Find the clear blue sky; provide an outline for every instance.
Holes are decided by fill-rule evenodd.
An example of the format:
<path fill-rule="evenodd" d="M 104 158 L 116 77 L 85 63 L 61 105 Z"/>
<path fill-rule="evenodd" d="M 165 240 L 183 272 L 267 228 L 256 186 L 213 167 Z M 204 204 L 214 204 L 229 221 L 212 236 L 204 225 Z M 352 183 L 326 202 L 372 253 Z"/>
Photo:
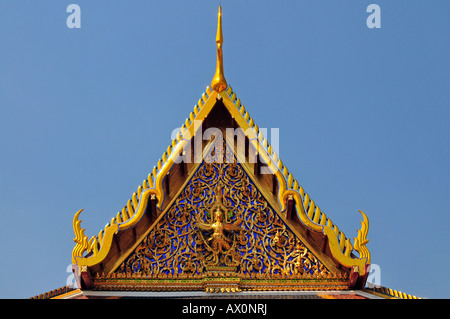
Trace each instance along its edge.
<path fill-rule="evenodd" d="M 280 157 L 315 202 L 349 238 L 355 237 L 361 218 L 358 209 L 369 216 L 369 245 L 373 262 L 381 267 L 381 285 L 422 297 L 449 298 L 449 201 L 450 39 L 450 2 L 446 0 L 275 1 L 223 0 L 223 15 L 225 76 L 260 128 L 280 128 Z M 215 65 L 215 34 L 219 1 L 205 0 L 173 1 L 1 0 L 0 5 L 0 199 L 1 229 L 0 298 L 27 298 L 65 285 L 73 246 L 72 218 L 76 211 L 84 207 L 81 217 L 88 236 L 96 235 L 127 202 L 169 145 L 171 131 L 184 122 L 213 76 Z M 81 6 L 81 29 L 70 29 L 66 26 L 67 6 L 72 3 Z M 366 8 L 373 2 L 381 7 L 381 29 L 368 29 Z"/>

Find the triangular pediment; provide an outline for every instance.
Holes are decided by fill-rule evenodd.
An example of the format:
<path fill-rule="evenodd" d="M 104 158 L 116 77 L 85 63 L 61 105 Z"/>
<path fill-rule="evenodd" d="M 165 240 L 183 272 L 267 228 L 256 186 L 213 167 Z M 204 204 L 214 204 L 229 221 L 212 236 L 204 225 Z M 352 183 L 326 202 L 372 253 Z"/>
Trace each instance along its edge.
<path fill-rule="evenodd" d="M 234 155 L 237 150 L 220 138 L 215 138 L 203 152 L 205 156 L 202 162 L 160 217 L 129 256 L 110 274 L 97 276 L 94 282 L 97 289 L 114 289 L 123 284 L 122 279 L 135 289 L 144 290 L 160 290 L 169 287 L 180 290 L 197 289 L 210 291 L 225 290 L 230 291 L 267 289 L 278 290 L 302 290 L 308 287 L 342 289 L 347 287 L 347 277 L 345 273 L 332 273 L 307 247 L 294 233 L 279 214 L 269 203 Z"/>
<path fill-rule="evenodd" d="M 219 93 L 207 90 L 187 119 L 174 140 L 143 184 L 107 227 L 88 241 L 78 219 L 79 213 L 75 214 L 74 225 L 76 246 L 73 255 L 74 267 L 90 286 L 100 287 L 122 282 L 119 278 L 134 278 L 148 289 L 164 289 L 160 280 L 186 279 L 198 289 L 213 276 L 226 276 L 241 284 L 234 285 L 236 289 L 258 289 L 268 283 L 260 278 L 279 280 L 291 280 L 294 289 L 313 289 L 313 281 L 342 290 L 348 280 L 359 281 L 366 275 L 366 257 L 357 258 L 352 254 L 353 248 L 348 239 L 313 202 L 281 161 L 230 87 L 227 91 Z M 231 231 L 220 245 L 210 231 L 199 232 L 199 227 L 210 228 L 215 221 L 212 205 L 220 205 L 224 215 L 224 225 L 234 225 L 237 230 Z M 363 227 L 355 241 L 355 247 L 361 255 L 365 248 L 367 229 Z M 216 158 L 219 153 L 223 161 L 211 160 L 211 151 Z M 224 262 L 211 265 L 212 260 L 224 258 Z M 217 247 L 228 248 L 219 257 Z M 276 289 L 284 281 L 280 281 L 269 289 Z M 264 166 L 266 174 L 260 174 L 260 169 Z M 214 178 L 206 180 L 208 171 Z M 221 194 L 214 189 L 220 184 Z M 214 147 L 220 140 L 223 147 Z M 233 180 L 231 172 L 240 178 Z M 234 134 L 227 134 L 229 128 Z"/>

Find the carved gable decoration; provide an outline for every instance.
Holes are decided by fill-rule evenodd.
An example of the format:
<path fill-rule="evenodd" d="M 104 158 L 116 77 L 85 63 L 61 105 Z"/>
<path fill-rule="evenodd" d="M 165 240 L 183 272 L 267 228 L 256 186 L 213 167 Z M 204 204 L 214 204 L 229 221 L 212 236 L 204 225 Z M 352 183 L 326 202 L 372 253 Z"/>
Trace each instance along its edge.
<path fill-rule="evenodd" d="M 367 279 L 370 262 L 370 253 L 367 248 L 368 218 L 362 211 L 363 221 L 352 246 L 351 241 L 306 192 L 287 167 L 264 135 L 264 130 L 257 125 L 224 77 L 223 68 L 221 13 L 219 8 L 216 42 L 217 48 L 217 67 L 211 85 L 201 97 L 158 162 L 126 204 L 96 236 L 88 237 L 81 226 L 80 209 L 75 215 L 73 221 L 75 247 L 72 252 L 73 272 L 81 289 L 112 290 L 205 290 L 209 292 L 251 290 L 321 290 L 362 289 Z"/>
<path fill-rule="evenodd" d="M 148 290 L 172 289 L 183 290 L 230 291 L 268 289 L 272 290 L 330 289 L 346 288 L 347 279 L 341 274 L 332 274 L 307 248 L 294 234 L 282 219 L 268 203 L 239 163 L 205 159 L 160 219 L 139 244 L 113 274 L 106 276 L 97 276 L 95 286 L 99 289 L 124 289 L 124 278 L 131 289 Z"/>

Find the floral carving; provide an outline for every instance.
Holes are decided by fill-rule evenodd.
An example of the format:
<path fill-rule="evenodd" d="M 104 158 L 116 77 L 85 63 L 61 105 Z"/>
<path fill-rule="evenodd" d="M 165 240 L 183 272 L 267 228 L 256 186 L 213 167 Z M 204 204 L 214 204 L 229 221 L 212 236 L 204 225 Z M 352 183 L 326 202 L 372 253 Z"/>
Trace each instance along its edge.
<path fill-rule="evenodd" d="M 143 275 L 176 277 L 185 275 L 200 276 L 206 272 L 209 266 L 233 267 L 234 272 L 241 275 L 263 275 L 268 277 L 292 276 L 323 276 L 331 274 L 324 266 L 303 244 L 270 206 L 239 163 L 209 162 L 204 161 L 160 221 L 116 271 L 118 273 L 134 273 Z"/>

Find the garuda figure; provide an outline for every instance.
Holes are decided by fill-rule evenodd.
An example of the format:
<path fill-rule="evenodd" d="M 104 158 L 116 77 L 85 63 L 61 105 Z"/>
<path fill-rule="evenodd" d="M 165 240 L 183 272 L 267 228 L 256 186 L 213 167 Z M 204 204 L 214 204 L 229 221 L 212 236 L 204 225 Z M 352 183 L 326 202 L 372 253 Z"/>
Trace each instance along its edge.
<path fill-rule="evenodd" d="M 206 240 L 202 233 L 200 230 L 200 237 L 209 253 L 206 259 L 208 265 L 213 266 L 237 266 L 239 259 L 239 255 L 235 252 L 234 247 L 236 243 L 234 233 L 242 228 L 239 226 L 243 220 L 239 219 L 233 223 L 226 223 L 224 220 L 224 211 L 220 206 L 216 206 L 213 214 L 211 223 L 206 223 L 200 220 L 197 220 L 196 225 L 202 231 L 210 231 L 209 236 Z"/>

